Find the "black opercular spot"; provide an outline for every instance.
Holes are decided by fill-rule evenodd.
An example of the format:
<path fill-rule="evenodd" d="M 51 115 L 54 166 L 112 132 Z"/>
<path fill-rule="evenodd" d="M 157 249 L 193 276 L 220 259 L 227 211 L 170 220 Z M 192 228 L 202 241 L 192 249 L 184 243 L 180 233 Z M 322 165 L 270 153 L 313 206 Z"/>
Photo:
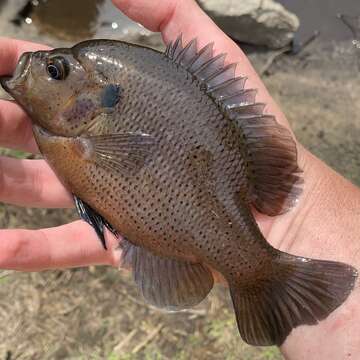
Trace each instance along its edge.
<path fill-rule="evenodd" d="M 122 88 L 118 85 L 112 84 L 108 84 L 104 89 L 101 95 L 101 105 L 104 107 L 111 108 L 115 106 L 119 101 L 121 96 L 122 90 Z"/>

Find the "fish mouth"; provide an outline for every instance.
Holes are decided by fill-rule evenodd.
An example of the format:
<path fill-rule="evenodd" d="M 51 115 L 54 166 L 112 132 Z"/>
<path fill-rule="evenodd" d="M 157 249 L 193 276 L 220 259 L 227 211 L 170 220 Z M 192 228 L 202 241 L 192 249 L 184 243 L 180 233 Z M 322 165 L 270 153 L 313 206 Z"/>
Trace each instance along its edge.
<path fill-rule="evenodd" d="M 4 90 L 11 94 L 23 83 L 25 79 L 31 64 L 32 52 L 24 52 L 21 56 L 15 69 L 14 75 L 7 75 L 0 77 L 0 83 Z"/>

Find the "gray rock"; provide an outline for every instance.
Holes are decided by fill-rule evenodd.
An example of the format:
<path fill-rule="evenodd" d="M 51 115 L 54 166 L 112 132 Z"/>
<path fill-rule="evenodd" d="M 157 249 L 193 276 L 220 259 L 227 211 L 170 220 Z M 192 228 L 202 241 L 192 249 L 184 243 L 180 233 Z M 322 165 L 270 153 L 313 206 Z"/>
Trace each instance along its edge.
<path fill-rule="evenodd" d="M 264 45 L 271 48 L 280 48 L 289 44 L 293 37 L 299 26 L 299 21 L 296 15 L 289 12 L 280 4 L 272 0 L 198 0 L 200 5 L 215 21 L 225 32 L 238 41 L 256 45 Z"/>

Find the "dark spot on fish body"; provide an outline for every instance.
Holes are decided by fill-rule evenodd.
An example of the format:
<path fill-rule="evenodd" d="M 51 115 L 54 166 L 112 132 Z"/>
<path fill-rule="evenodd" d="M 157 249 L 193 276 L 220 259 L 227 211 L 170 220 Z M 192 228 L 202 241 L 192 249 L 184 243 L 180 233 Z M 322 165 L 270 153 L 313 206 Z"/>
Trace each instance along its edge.
<path fill-rule="evenodd" d="M 112 84 L 108 84 L 110 85 L 105 86 L 101 95 L 101 106 L 107 108 L 113 108 L 116 106 L 120 99 L 123 90 L 120 85 Z"/>

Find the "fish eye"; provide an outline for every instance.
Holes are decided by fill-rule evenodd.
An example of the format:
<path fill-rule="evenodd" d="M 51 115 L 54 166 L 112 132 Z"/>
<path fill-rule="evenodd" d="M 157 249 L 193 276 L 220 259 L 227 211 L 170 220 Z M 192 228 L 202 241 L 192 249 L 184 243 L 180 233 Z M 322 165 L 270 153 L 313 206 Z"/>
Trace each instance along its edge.
<path fill-rule="evenodd" d="M 48 62 L 46 69 L 48 74 L 52 79 L 57 80 L 63 80 L 68 76 L 69 70 L 69 65 L 66 59 L 62 57 L 55 57 L 51 59 Z"/>

